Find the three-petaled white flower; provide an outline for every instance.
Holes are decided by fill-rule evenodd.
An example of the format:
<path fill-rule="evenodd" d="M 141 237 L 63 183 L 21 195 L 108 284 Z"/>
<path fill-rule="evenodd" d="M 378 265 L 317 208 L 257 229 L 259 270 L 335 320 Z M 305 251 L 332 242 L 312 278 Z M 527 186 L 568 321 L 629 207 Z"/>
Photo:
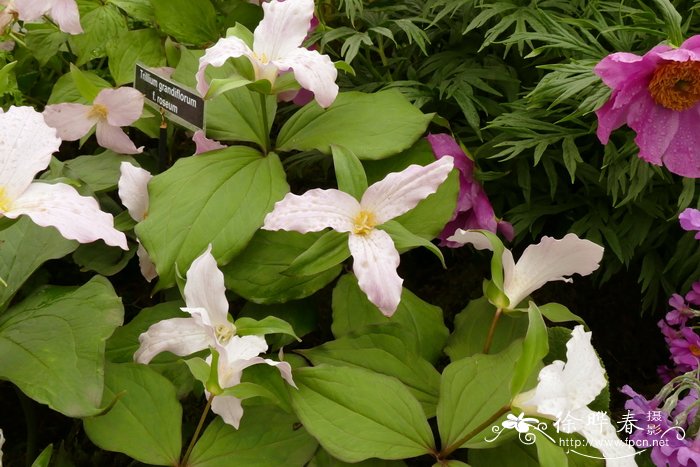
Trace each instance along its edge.
<path fill-rule="evenodd" d="M 233 36 L 221 39 L 200 58 L 199 69 L 196 76 L 197 82 L 197 90 L 204 96 L 209 87 L 205 79 L 204 73 L 207 66 L 221 67 L 227 59 L 244 56 L 248 58 L 253 66 L 256 80 L 265 79 L 274 85 L 278 73 L 292 70 L 296 80 L 303 88 L 313 92 L 316 100 L 320 106 L 327 107 L 334 101 L 338 93 L 338 87 L 336 83 L 337 71 L 329 57 L 318 52 L 301 47 L 306 36 L 314 13 L 314 0 L 293 0 L 283 1 L 273 0 L 267 3 L 263 3 L 264 17 L 255 29 L 252 49 L 240 38 Z"/>
<path fill-rule="evenodd" d="M 339 232 L 349 232 L 349 249 L 354 260 L 353 269 L 361 289 L 386 317 L 393 315 L 400 301 L 403 281 L 396 271 L 400 261 L 399 254 L 389 234 L 376 227 L 412 209 L 422 200 L 434 192 L 445 180 L 453 167 L 453 158 L 445 157 L 426 166 L 411 165 L 401 172 L 388 174 L 384 179 L 370 186 L 365 192 L 359 202 L 351 195 L 335 189 L 313 189 L 301 195 L 287 194 L 264 219 L 263 230 L 289 230 L 303 233 L 319 231 L 329 227 Z"/>
<path fill-rule="evenodd" d="M 539 373 L 537 386 L 531 390 L 517 395 L 510 405 L 527 414 L 557 420 L 558 430 L 565 433 L 579 433 L 606 458 L 606 466 L 611 467 L 637 466 L 634 460 L 635 449 L 618 438 L 616 429 L 607 415 L 601 412 L 594 412 L 587 407 L 606 386 L 605 372 L 590 342 L 591 332 L 585 332 L 580 325 L 575 327 L 567 344 L 567 363 L 558 360 L 544 367 Z"/>
<path fill-rule="evenodd" d="M 19 20 L 30 22 L 37 20 L 44 14 L 48 14 L 59 27 L 61 31 L 74 35 L 83 33 L 80 21 L 78 6 L 75 0 L 14 0 L 19 16 Z"/>
<path fill-rule="evenodd" d="M 21 215 L 28 215 L 33 222 L 43 227 L 51 226 L 56 228 L 63 237 L 85 243 L 101 239 L 108 245 L 128 249 L 126 238 L 123 233 L 115 229 L 112 215 L 101 211 L 95 198 L 80 195 L 73 187 L 63 183 L 45 183 L 32 181 L 38 172 L 49 166 L 52 153 L 58 151 L 61 141 L 56 135 L 56 131 L 46 124 L 41 114 L 30 107 L 11 107 L 6 113 L 0 112 L 0 215 L 13 219 Z"/>
<path fill-rule="evenodd" d="M 507 308 L 513 309 L 530 294 L 548 282 L 561 280 L 571 282 L 567 276 L 577 273 L 581 275 L 588 275 L 597 269 L 602 258 L 604 248 L 588 240 L 581 239 L 573 233 L 569 233 L 561 239 L 555 239 L 551 237 L 543 237 L 538 244 L 528 246 L 524 251 L 516 264 L 510 250 L 503 250 L 502 261 L 504 279 L 503 290 L 509 301 Z M 460 243 L 471 243 L 476 249 L 494 249 L 487 237 L 477 231 L 467 231 L 459 229 L 448 240 Z"/>

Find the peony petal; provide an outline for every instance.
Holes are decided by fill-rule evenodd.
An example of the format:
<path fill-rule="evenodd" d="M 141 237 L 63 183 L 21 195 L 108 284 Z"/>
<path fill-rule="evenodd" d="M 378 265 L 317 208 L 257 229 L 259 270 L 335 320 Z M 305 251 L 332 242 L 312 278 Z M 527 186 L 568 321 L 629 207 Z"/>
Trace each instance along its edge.
<path fill-rule="evenodd" d="M 146 218 L 149 207 L 149 197 L 147 187 L 149 182 L 153 176 L 147 171 L 128 162 L 121 162 L 120 167 L 120 178 L 118 182 L 118 194 L 123 204 L 127 207 L 128 211 L 132 218 L 138 222 L 142 221 Z"/>
<path fill-rule="evenodd" d="M 359 235 L 351 234 L 349 238 L 349 248 L 353 258 L 353 271 L 357 277 L 360 289 L 366 294 L 370 302 L 374 304 L 384 315 L 389 317 L 393 315 L 397 308 L 401 298 L 403 280 L 399 276 L 396 270 L 400 262 L 400 256 L 389 234 L 379 229 L 374 229 L 365 235 Z"/>
<path fill-rule="evenodd" d="M 116 89 L 104 89 L 99 92 L 93 103 L 95 105 L 102 105 L 107 108 L 107 123 L 112 126 L 121 127 L 130 125 L 140 118 L 143 111 L 144 101 L 144 95 L 139 91 L 133 88 L 127 87 L 123 87 Z"/>
<path fill-rule="evenodd" d="M 157 272 L 155 266 L 148 253 L 141 243 L 139 241 L 137 250 L 137 254 L 139 261 L 140 270 L 144 278 L 149 282 L 150 282 L 157 277 Z"/>
<path fill-rule="evenodd" d="M 253 62 L 253 51 L 238 37 L 233 36 L 225 38 L 219 39 L 216 44 L 206 50 L 205 54 L 199 59 L 199 68 L 196 74 L 197 90 L 203 97 L 209 89 L 209 85 L 206 81 L 205 76 L 205 71 L 207 66 L 221 67 L 228 59 L 243 56 L 248 56 Z"/>
<path fill-rule="evenodd" d="M 441 158 L 445 156 L 450 156 L 454 158 L 454 166 L 460 171 L 462 175 L 468 179 L 473 179 L 474 162 L 468 157 L 462 148 L 451 135 L 443 133 L 441 134 L 430 134 L 425 138 L 431 146 L 433 153 L 437 159 Z"/>
<path fill-rule="evenodd" d="M 630 74 L 645 71 L 648 65 L 643 62 L 643 57 L 631 53 L 623 52 L 618 52 L 609 55 L 604 58 L 594 67 L 594 71 L 609 88 L 616 89 L 624 85 L 629 81 Z"/>
<path fill-rule="evenodd" d="M 19 20 L 30 22 L 37 20 L 50 8 L 50 3 L 45 0 L 15 0 L 15 7 L 18 13 Z"/>
<path fill-rule="evenodd" d="M 700 210 L 692 208 L 686 208 L 679 216 L 680 225 L 683 229 L 687 231 L 696 230 L 700 230 Z"/>
<path fill-rule="evenodd" d="M 283 57 L 276 59 L 272 62 L 280 71 L 293 70 L 295 78 L 302 88 L 313 92 L 314 97 L 320 106 L 324 108 L 330 106 L 337 97 L 339 89 L 336 83 L 337 75 L 337 70 L 329 57 L 314 50 L 309 50 L 302 48 L 298 48 Z"/>
<path fill-rule="evenodd" d="M 662 156 L 668 150 L 669 146 L 673 141 L 679 128 L 679 113 L 655 104 L 649 104 L 644 106 L 644 110 L 640 112 L 638 118 L 628 118 L 628 124 L 637 134 L 634 142 L 640 147 L 639 157 L 650 163 L 657 165 L 662 165 Z M 643 100 L 640 105 L 644 103 Z"/>
<path fill-rule="evenodd" d="M 262 4 L 264 16 L 254 31 L 254 50 L 259 57 L 267 57 L 271 61 L 287 57 L 301 45 L 309 30 L 314 10 L 314 0 L 298 0 L 282 2 L 275 0 Z"/>
<path fill-rule="evenodd" d="M 62 141 L 56 135 L 56 131 L 46 124 L 41 114 L 30 107 L 12 107 L 4 113 L 0 113 L 0 205 L 16 200 L 28 187 L 37 173 L 48 166 L 53 152 L 57 151 Z"/>
<path fill-rule="evenodd" d="M 202 255 L 194 260 L 187 272 L 184 290 L 185 301 L 188 308 L 201 308 L 205 310 L 207 315 L 204 319 L 207 325 L 216 326 L 220 324 L 228 324 L 228 311 L 229 305 L 225 295 L 224 274 L 218 269 L 216 261 L 211 253 L 211 243 Z"/>
<path fill-rule="evenodd" d="M 697 125 L 700 120 L 697 114 L 697 109 L 690 109 L 683 112 L 676 113 L 678 123 L 678 127 L 671 141 L 662 157 L 663 164 L 671 172 L 684 177 L 695 178 L 700 178 L 700 136 L 697 130 Z"/>
<path fill-rule="evenodd" d="M 128 247 L 125 235 L 121 232 L 115 229 L 112 215 L 101 211 L 97 202 L 94 198 L 82 196 L 72 187 L 63 183 L 49 184 L 34 181 L 20 197 L 15 200 L 10 210 L 4 215 L 13 219 L 23 214 L 27 215 L 37 224 L 44 227 L 51 226 L 56 228 L 65 238 L 76 240 L 82 243 L 88 243 L 101 239 L 108 245 L 117 246 L 127 251 Z"/>
<path fill-rule="evenodd" d="M 453 236 L 447 238 L 448 241 L 464 244 L 469 243 L 477 249 L 480 250 L 489 250 L 493 251 L 493 247 L 487 237 L 483 234 L 477 231 L 458 229 Z"/>
<path fill-rule="evenodd" d="M 350 232 L 353 228 L 353 220 L 361 210 L 360 205 L 355 198 L 348 194 L 334 189 L 313 189 L 301 195 L 289 193 L 280 201 L 276 203 L 273 210 L 265 217 L 263 229 L 270 230 L 278 230 L 297 231 L 302 233 L 320 231 L 329 227 L 340 232 Z"/>
<path fill-rule="evenodd" d="M 512 265 L 512 256 L 509 251 L 505 250 L 503 255 L 504 277 L 504 291 L 510 302 L 510 307 L 515 307 L 528 295 L 550 281 L 556 281 L 561 280 L 572 281 L 566 277 L 576 273 L 583 275 L 588 275 L 598 268 L 604 249 L 600 246 L 590 241 L 581 239 L 571 233 L 559 240 L 549 237 L 543 237 L 539 244 L 527 246 L 516 265 Z"/>
<path fill-rule="evenodd" d="M 110 125 L 106 122 L 100 121 L 97 125 L 96 135 L 98 144 L 103 147 L 114 151 L 121 154 L 137 154 L 143 152 L 143 146 L 137 148 L 131 140 L 120 127 Z"/>
<path fill-rule="evenodd" d="M 243 409 L 241 404 L 241 400 L 233 396 L 223 395 L 214 396 L 211 406 L 211 410 L 222 418 L 223 421 L 237 429 L 239 428 L 240 422 L 243 415 Z"/>
<path fill-rule="evenodd" d="M 228 146 L 220 143 L 212 139 L 207 138 L 205 132 L 202 130 L 197 130 L 194 134 L 192 138 L 196 145 L 195 154 L 199 154 L 210 151 L 221 149 L 228 147 Z"/>
<path fill-rule="evenodd" d="M 684 41 L 680 48 L 685 49 L 687 49 L 695 51 L 696 53 L 700 52 L 700 35 L 695 35 Z"/>
<path fill-rule="evenodd" d="M 210 336 L 203 327 L 191 318 L 173 318 L 158 322 L 150 326 L 148 330 L 139 336 L 140 347 L 134 355 L 134 360 L 139 363 L 147 364 L 157 355 L 164 351 L 168 351 L 179 356 L 186 356 L 208 348 L 212 343 Z"/>
<path fill-rule="evenodd" d="M 52 18 L 57 24 L 60 30 L 67 33 L 75 35 L 83 33 L 82 27 L 80 23 L 80 19 L 78 7 L 75 0 L 54 0 L 50 12 Z"/>
<path fill-rule="evenodd" d="M 362 209 L 371 212 L 376 216 L 377 224 L 381 224 L 398 216 L 414 208 L 419 202 L 435 192 L 448 176 L 453 167 L 453 157 L 444 157 L 426 166 L 411 165 L 402 171 L 388 174 L 384 179 L 371 185 L 363 195 L 361 202 Z"/>
<path fill-rule="evenodd" d="M 61 103 L 63 104 L 47 105 L 43 113 L 44 119 L 49 126 L 55 128 L 59 137 L 63 140 L 70 141 L 74 141 L 79 139 L 86 135 L 97 122 L 98 118 L 90 116 L 91 106 L 74 103 Z"/>

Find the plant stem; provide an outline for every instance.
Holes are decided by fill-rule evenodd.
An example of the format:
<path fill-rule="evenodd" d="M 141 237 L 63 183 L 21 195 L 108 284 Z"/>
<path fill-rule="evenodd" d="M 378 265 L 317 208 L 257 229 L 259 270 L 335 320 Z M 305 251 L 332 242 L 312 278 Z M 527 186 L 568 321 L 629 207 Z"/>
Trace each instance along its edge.
<path fill-rule="evenodd" d="M 211 406 L 214 396 L 211 396 L 207 401 L 207 403 L 204 409 L 186 452 L 181 461 L 179 465 L 182 466 L 186 466 L 192 451 L 202 429 L 207 415 Z"/>
<path fill-rule="evenodd" d="M 488 354 L 495 332 L 496 327 L 500 317 L 502 313 L 502 307 L 497 308 L 489 329 L 484 346 L 483 353 Z"/>
<path fill-rule="evenodd" d="M 263 146 L 263 151 L 266 156 L 270 148 L 269 124 L 268 119 L 266 101 L 266 95 L 259 92 L 262 118 L 263 122 L 263 133 L 264 137 Z"/>
<path fill-rule="evenodd" d="M 465 443 L 489 426 L 493 424 L 500 417 L 511 410 L 510 404 L 502 407 L 493 415 L 488 419 L 466 435 L 451 445 L 441 451 L 436 458 L 439 462 L 445 459 L 453 452 L 459 448 Z"/>

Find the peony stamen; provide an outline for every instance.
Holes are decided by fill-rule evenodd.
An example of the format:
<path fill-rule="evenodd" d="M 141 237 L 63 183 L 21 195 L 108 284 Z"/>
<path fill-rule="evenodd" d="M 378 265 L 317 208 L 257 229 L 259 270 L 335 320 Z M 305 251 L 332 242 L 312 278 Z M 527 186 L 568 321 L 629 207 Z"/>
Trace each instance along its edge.
<path fill-rule="evenodd" d="M 661 64 L 657 67 L 652 76 L 648 86 L 649 93 L 654 101 L 658 104 L 666 108 L 677 111 L 681 111 L 686 110 L 694 106 L 700 99 L 700 62 L 690 60 L 683 62 L 673 61 Z"/>

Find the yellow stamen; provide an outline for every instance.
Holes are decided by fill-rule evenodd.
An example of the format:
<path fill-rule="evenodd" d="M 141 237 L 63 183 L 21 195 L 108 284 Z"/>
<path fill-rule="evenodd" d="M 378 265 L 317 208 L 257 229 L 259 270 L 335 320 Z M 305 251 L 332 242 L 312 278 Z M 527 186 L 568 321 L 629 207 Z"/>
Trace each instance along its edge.
<path fill-rule="evenodd" d="M 101 120 L 106 119 L 108 114 L 108 110 L 106 106 L 101 104 L 94 104 L 91 108 L 88 114 L 88 118 L 97 118 Z"/>
<path fill-rule="evenodd" d="M 7 212 L 11 210 L 12 202 L 8 197 L 6 193 L 6 189 L 4 187 L 0 187 L 0 212 L 2 213 Z"/>
<path fill-rule="evenodd" d="M 695 356 L 698 357 L 700 357 L 700 347 L 694 344 L 691 344 L 689 347 L 690 352 Z"/>
<path fill-rule="evenodd" d="M 694 106 L 700 99 L 700 62 L 689 60 L 684 62 L 679 62 L 673 61 L 660 64 L 654 72 L 648 87 L 651 96 L 656 103 L 666 108 L 677 111 L 681 111 L 686 110 Z"/>
<path fill-rule="evenodd" d="M 236 329 L 234 325 L 230 323 L 226 324 L 219 324 L 215 326 L 215 334 L 216 338 L 220 343 L 224 345 L 235 335 Z"/>
<path fill-rule="evenodd" d="M 376 216 L 370 211 L 361 210 L 353 220 L 354 225 L 353 228 L 353 233 L 357 235 L 367 235 L 377 224 Z"/>

